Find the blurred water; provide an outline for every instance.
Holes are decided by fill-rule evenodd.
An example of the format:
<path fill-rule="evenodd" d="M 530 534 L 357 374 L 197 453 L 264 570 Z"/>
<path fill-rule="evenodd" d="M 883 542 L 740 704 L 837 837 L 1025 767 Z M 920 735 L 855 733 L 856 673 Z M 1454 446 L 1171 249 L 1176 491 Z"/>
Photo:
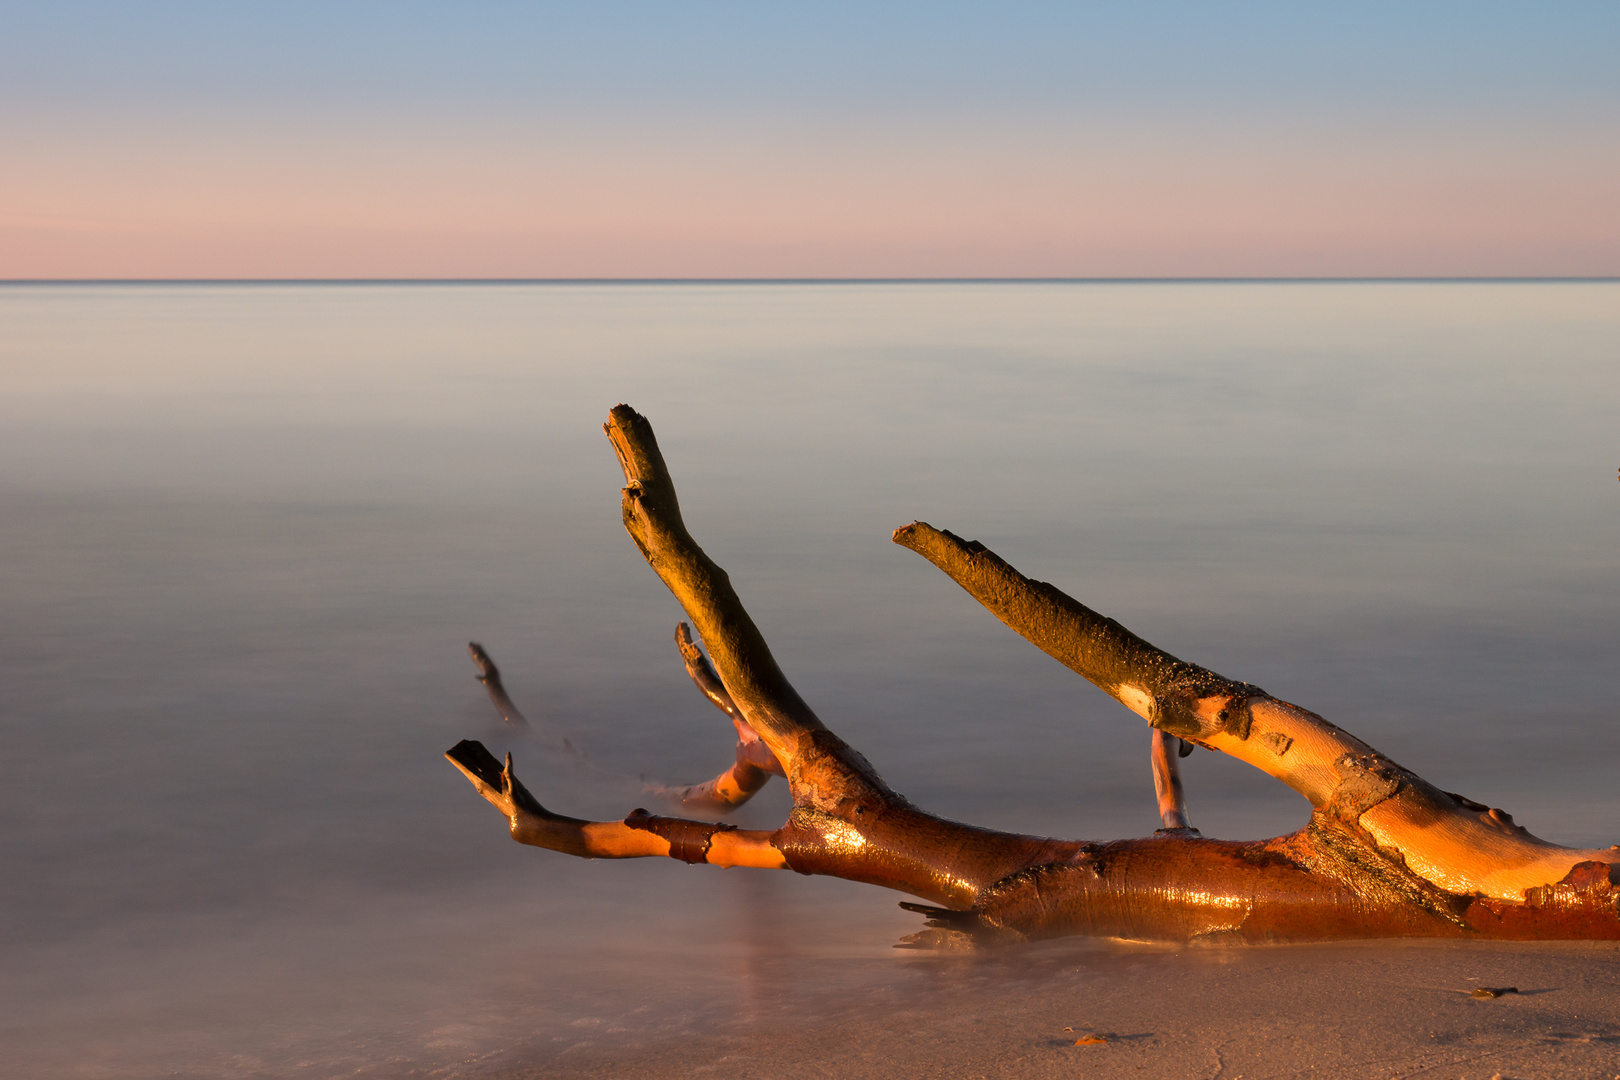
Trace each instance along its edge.
<path fill-rule="evenodd" d="M 618 818 L 642 799 L 631 784 L 593 784 L 543 747 L 499 731 L 463 651 L 469 638 L 487 644 L 531 718 L 549 720 L 606 769 L 682 782 L 710 776 L 730 759 L 728 725 L 687 684 L 669 636 L 681 613 L 618 526 L 618 469 L 598 425 L 620 399 L 650 416 L 676 476 L 689 527 L 733 579 L 789 674 L 825 720 L 921 806 L 989 826 L 1094 839 L 1141 834 L 1155 827 L 1145 727 L 1007 631 L 887 533 L 916 517 L 979 540 L 1172 652 L 1324 713 L 1445 788 L 1509 809 L 1539 835 L 1577 845 L 1620 839 L 1614 658 L 1620 641 L 1620 283 L 868 285 L 14 286 L 0 288 L 0 988 L 0 1064 L 8 1076 L 392 1075 L 466 1072 L 572 1046 L 673 1036 L 807 995 L 904 988 L 919 976 L 887 946 L 917 926 L 888 893 L 838 882 L 655 862 L 598 865 L 519 847 L 440 754 L 463 736 L 513 750 L 530 787 L 567 813 Z M 1304 802 L 1255 772 L 1201 752 L 1184 764 L 1194 821 L 1210 835 L 1259 836 L 1299 826 Z M 740 819 L 764 827 L 785 814 L 784 792 L 772 789 Z"/>

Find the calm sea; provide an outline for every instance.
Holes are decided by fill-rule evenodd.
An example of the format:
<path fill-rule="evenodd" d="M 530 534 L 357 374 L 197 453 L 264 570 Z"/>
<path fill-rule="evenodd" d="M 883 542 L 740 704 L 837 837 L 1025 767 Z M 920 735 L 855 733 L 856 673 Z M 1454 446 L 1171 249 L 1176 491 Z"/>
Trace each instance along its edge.
<path fill-rule="evenodd" d="M 688 685 L 670 637 L 681 614 L 618 525 L 618 469 L 599 425 L 620 400 L 651 418 L 679 485 L 688 526 L 731 577 L 804 697 L 922 807 L 999 828 L 1093 839 L 1145 834 L 1156 825 L 1143 724 L 1012 634 L 888 533 L 917 518 L 977 540 L 1174 653 L 1319 711 L 1442 786 L 1506 809 L 1545 838 L 1591 846 L 1620 840 L 1616 682 L 1620 666 L 1620 283 L 1057 283 L 1053 284 L 0 286 L 0 1071 L 12 1076 L 308 1076 L 470 1072 L 706 1030 L 814 994 L 904 993 L 918 964 L 888 946 L 919 923 L 882 890 L 795 875 L 572 859 L 518 846 L 441 753 L 465 736 L 514 752 L 519 772 L 548 805 L 581 816 L 617 818 L 644 801 L 634 777 L 691 783 L 730 761 L 729 724 Z M 1268 836 L 1303 823 L 1304 801 L 1256 772 L 1201 752 L 1183 764 L 1194 823 L 1220 837 Z M 500 729 L 467 660 L 466 641 L 485 643 L 541 733 L 521 740 Z M 786 813 L 779 781 L 738 819 L 768 827 Z M 587 770 L 554 750 L 563 736 L 588 755 Z"/>

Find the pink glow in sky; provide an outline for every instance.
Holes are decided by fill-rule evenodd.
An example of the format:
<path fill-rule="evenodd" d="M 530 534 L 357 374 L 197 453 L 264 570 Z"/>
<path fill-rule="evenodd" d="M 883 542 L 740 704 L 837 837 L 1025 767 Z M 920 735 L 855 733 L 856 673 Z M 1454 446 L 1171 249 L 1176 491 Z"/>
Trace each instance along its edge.
<path fill-rule="evenodd" d="M 1195 8 L 1145 6 L 1135 17 L 945 18 L 944 9 L 913 9 L 922 24 L 834 9 L 807 28 L 784 16 L 698 6 L 683 20 L 637 7 L 570 20 L 475 7 L 462 23 L 333 24 L 315 8 L 291 6 L 248 27 L 181 6 L 153 5 L 148 22 L 119 24 L 107 8 L 97 36 L 40 14 L 10 41 L 0 114 L 0 278 L 1307 276 L 1595 276 L 1620 274 L 1620 150 L 1615 67 L 1592 39 L 1620 21 L 1556 10 L 1527 26 L 1485 8 L 1432 9 L 1420 25 L 1393 8 L 1282 18 L 1270 9 L 1199 26 Z"/>

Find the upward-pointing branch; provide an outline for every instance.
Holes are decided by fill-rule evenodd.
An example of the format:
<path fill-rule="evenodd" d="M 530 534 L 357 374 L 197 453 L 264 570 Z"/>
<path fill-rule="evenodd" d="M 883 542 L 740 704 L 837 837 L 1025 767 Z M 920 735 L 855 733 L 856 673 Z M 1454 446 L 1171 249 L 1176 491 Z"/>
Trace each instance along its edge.
<path fill-rule="evenodd" d="M 616 405 L 604 427 L 621 464 L 626 483 L 621 496 L 624 526 L 650 565 L 688 613 L 734 703 L 778 757 L 787 762 L 796 754 L 801 735 L 825 727 L 781 672 L 764 638 L 736 595 L 726 572 L 711 560 L 687 531 L 673 484 L 650 424 L 626 404 Z"/>
<path fill-rule="evenodd" d="M 796 801 L 829 808 L 850 799 L 898 800 L 862 756 L 831 734 L 782 673 L 764 639 L 735 592 L 725 571 L 706 555 L 686 529 L 673 484 L 649 422 L 628 405 L 614 406 L 605 427 L 627 481 L 622 493 L 623 523 L 642 555 L 688 613 L 731 700 L 785 770 Z"/>

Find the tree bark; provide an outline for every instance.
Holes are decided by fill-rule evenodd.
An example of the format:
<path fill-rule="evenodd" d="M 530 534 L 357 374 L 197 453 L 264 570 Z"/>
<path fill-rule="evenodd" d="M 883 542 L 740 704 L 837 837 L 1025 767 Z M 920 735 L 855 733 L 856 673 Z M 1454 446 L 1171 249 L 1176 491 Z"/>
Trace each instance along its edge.
<path fill-rule="evenodd" d="M 1164 828 L 1153 837 L 1105 842 L 1055 840 L 984 829 L 931 816 L 891 789 L 863 757 L 831 733 L 787 681 L 723 571 L 702 552 L 683 523 L 673 484 L 646 418 L 620 404 L 604 426 L 624 471 L 623 519 L 632 540 L 688 613 L 714 664 L 711 673 L 688 635 L 680 643 L 692 679 L 738 726 L 738 764 L 709 784 L 710 802 L 729 806 L 728 776 L 740 789 L 778 770 L 789 781 L 794 807 L 782 828 L 768 833 L 635 811 L 621 822 L 586 822 L 547 811 L 481 744 L 464 741 L 446 755 L 505 816 L 518 841 L 585 857 L 665 855 L 689 862 L 783 868 L 884 885 L 943 906 L 902 905 L 928 916 L 928 928 L 906 941 L 909 947 L 949 947 L 1077 934 L 1163 940 L 1212 939 L 1284 941 L 1363 937 L 1620 938 L 1620 849 L 1569 849 L 1534 838 L 1501 812 L 1439 790 L 1315 714 L 1171 656 L 1047 584 L 1028 580 L 986 548 L 920 522 L 896 530 L 895 541 L 925 556 L 1011 628 L 1119 700 L 1155 728 L 1151 757 Z M 1312 819 L 1297 833 L 1252 843 L 1206 839 L 1190 828 L 1175 766 L 1176 738 L 1232 755 L 1278 778 L 1311 800 Z"/>

